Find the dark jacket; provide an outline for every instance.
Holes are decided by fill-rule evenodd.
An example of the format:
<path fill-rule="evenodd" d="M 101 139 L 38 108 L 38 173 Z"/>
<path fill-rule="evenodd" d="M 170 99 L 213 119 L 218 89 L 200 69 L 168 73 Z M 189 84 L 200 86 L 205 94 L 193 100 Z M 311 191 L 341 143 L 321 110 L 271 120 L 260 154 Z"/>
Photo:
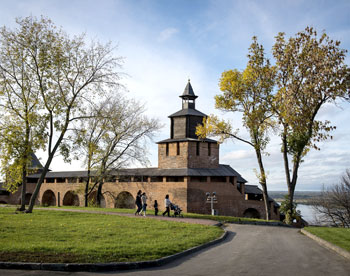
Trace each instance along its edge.
<path fill-rule="evenodd" d="M 137 195 L 136 198 L 135 204 L 138 206 L 142 206 L 141 197 L 141 195 Z"/>

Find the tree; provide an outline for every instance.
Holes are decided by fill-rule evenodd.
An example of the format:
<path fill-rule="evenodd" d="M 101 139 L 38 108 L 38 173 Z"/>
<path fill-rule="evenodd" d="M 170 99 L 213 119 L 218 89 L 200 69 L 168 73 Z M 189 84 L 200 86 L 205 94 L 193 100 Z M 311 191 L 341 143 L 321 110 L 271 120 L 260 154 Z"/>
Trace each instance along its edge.
<path fill-rule="evenodd" d="M 197 127 L 197 135 L 200 137 L 205 137 L 210 134 L 219 135 L 222 139 L 233 138 L 243 142 L 253 147 L 255 151 L 259 167 L 259 182 L 263 189 L 263 196 L 265 205 L 266 219 L 270 220 L 270 208 L 267 187 L 266 175 L 262 156 L 269 140 L 268 131 L 272 124 L 272 114 L 270 105 L 274 83 L 274 79 L 275 71 L 273 66 L 271 66 L 269 60 L 265 57 L 263 47 L 257 43 L 257 37 L 253 37 L 253 42 L 250 47 L 248 56 L 249 60 L 246 69 L 242 72 L 235 70 L 231 70 L 223 72 L 219 84 L 223 94 L 215 96 L 216 108 L 228 112 L 241 112 L 243 124 L 249 133 L 250 139 L 239 138 L 238 131 L 233 131 L 230 123 L 219 119 L 215 116 L 211 116 L 205 119 L 203 126 Z"/>
<path fill-rule="evenodd" d="M 88 202 L 90 193 L 91 193 L 96 185 L 91 188 L 91 178 L 92 170 L 97 164 L 98 160 L 96 160 L 95 156 L 98 150 L 98 146 L 99 142 L 102 138 L 105 129 L 103 121 L 105 121 L 102 115 L 104 105 L 99 106 L 92 106 L 90 111 L 91 117 L 88 119 L 81 121 L 78 127 L 74 128 L 73 135 L 69 139 L 75 143 L 71 150 L 74 154 L 77 160 L 83 158 L 83 162 L 87 169 L 87 173 L 86 182 L 84 185 L 84 203 L 85 207 L 88 207 Z"/>
<path fill-rule="evenodd" d="M 21 194 L 21 206 L 19 210 L 23 211 L 25 208 L 26 180 L 31 162 L 31 153 L 38 149 L 43 148 L 45 136 L 45 119 L 38 114 L 40 108 L 39 91 L 34 79 L 34 73 L 29 62 L 31 58 L 31 53 L 25 45 L 25 38 L 20 36 L 20 33 L 9 32 L 5 27 L 0 29 L 0 113 L 1 117 L 0 126 L 0 156 L 2 167 L 2 172 L 6 177 L 6 186 L 9 191 L 13 192 L 17 190 L 19 183 L 22 187 Z"/>
<path fill-rule="evenodd" d="M 295 202 L 291 202 L 288 195 L 286 195 L 284 196 L 285 200 L 281 202 L 280 208 L 280 212 L 285 216 L 284 221 L 287 224 L 291 224 L 295 221 L 294 220 L 297 222 L 301 220 L 301 215 L 300 211 L 296 209 L 297 207 L 297 203 Z M 292 206 L 292 213 L 291 211 L 291 207 L 289 206 Z"/>
<path fill-rule="evenodd" d="M 76 143 L 77 147 L 75 150 L 79 155 L 83 155 L 88 174 L 84 189 L 85 205 L 87 205 L 88 196 L 97 186 L 96 201 L 97 205 L 100 206 L 103 185 L 105 180 L 109 178 L 111 172 L 128 166 L 133 163 L 138 162 L 145 165 L 148 163 L 146 141 L 152 137 L 154 132 L 160 128 L 159 122 L 153 119 L 148 119 L 144 114 L 144 107 L 134 100 L 125 99 L 122 95 L 114 95 L 114 97 L 100 103 L 95 108 L 90 119 L 85 120 L 86 125 L 76 129 Z"/>
<path fill-rule="evenodd" d="M 112 48 L 110 43 L 103 45 L 93 41 L 87 46 L 83 35 L 71 38 L 61 30 L 58 30 L 50 20 L 43 17 L 39 20 L 34 17 L 29 17 L 17 20 L 19 28 L 13 31 L 3 28 L 15 39 L 7 42 L 14 45 L 13 47 L 24 47 L 28 53 L 27 58 L 14 66 L 22 68 L 25 63 L 31 70 L 31 79 L 32 87 L 38 91 L 40 104 L 43 108 L 39 109 L 40 119 L 47 120 L 46 131 L 47 138 L 45 144 L 47 151 L 47 159 L 40 177 L 31 198 L 29 207 L 26 212 L 31 213 L 43 181 L 51 163 L 58 149 L 61 148 L 61 152 L 67 155 L 68 152 L 64 142 L 64 138 L 71 124 L 75 121 L 86 117 L 84 111 L 88 102 L 92 102 L 97 98 L 102 96 L 108 89 L 118 89 L 119 74 L 116 70 L 120 63 L 120 58 L 114 57 Z"/>
<path fill-rule="evenodd" d="M 344 62 L 346 50 L 340 49 L 340 42 L 331 40 L 324 32 L 319 38 L 313 28 L 307 27 L 304 31 L 297 34 L 286 41 L 284 33 L 279 33 L 273 48 L 273 55 L 276 61 L 277 73 L 276 81 L 277 87 L 273 108 L 281 128 L 282 150 L 289 200 L 292 203 L 297 182 L 299 168 L 303 159 L 311 148 L 319 149 L 315 143 L 331 138 L 330 132 L 336 127 L 330 125 L 330 120 L 320 121 L 316 117 L 321 108 L 327 103 L 335 103 L 338 99 L 346 97 L 347 83 L 346 85 L 347 68 Z M 292 207 L 291 203 L 290 209 L 292 213 Z M 288 161 L 290 156 L 292 160 Z"/>
<path fill-rule="evenodd" d="M 350 228 L 350 170 L 348 169 L 342 177 L 339 183 L 334 185 L 327 189 L 322 191 L 321 196 L 313 201 L 313 206 L 318 213 L 321 214 L 320 220 L 327 223 L 332 222 L 334 226 L 337 226 Z"/>

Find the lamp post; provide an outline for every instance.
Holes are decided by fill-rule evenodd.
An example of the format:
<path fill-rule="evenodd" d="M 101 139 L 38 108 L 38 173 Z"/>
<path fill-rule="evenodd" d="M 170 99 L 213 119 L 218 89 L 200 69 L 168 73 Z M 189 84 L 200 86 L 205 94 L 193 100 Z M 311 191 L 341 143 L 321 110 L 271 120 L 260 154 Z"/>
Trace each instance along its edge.
<path fill-rule="evenodd" d="M 207 198 L 207 202 L 210 202 L 211 204 L 211 214 L 214 215 L 215 215 L 214 204 L 213 206 L 214 202 L 217 203 L 217 201 L 216 192 L 212 192 L 212 193 L 211 195 L 208 191 L 206 194 Z"/>

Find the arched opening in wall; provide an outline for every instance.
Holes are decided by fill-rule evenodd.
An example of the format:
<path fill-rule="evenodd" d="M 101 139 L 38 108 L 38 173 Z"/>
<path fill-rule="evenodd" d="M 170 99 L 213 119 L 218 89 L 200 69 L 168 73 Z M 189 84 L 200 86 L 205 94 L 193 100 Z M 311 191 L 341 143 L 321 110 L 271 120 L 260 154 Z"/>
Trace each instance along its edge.
<path fill-rule="evenodd" d="M 247 208 L 249 209 L 246 209 L 243 215 L 244 217 L 249 218 L 255 218 L 259 219 L 260 218 L 260 214 L 256 209 L 252 208 Z"/>
<path fill-rule="evenodd" d="M 72 191 L 68 191 L 65 195 L 63 199 L 63 206 L 79 206 L 79 198 L 77 194 L 76 194 Z"/>
<path fill-rule="evenodd" d="M 130 209 L 134 209 L 135 207 L 135 200 L 133 196 L 129 192 L 125 191 L 119 193 L 115 201 L 115 208 L 121 208 Z"/>
<path fill-rule="evenodd" d="M 0 204 L 7 204 L 7 202 L 5 201 L 0 201 Z"/>
<path fill-rule="evenodd" d="M 88 197 L 88 206 L 91 207 L 96 207 L 97 205 L 97 191 L 93 191 L 93 193 L 92 191 Z M 102 194 L 101 196 L 101 205 L 100 207 L 102 208 L 106 208 L 106 203 L 105 198 Z"/>
<path fill-rule="evenodd" d="M 53 191 L 51 190 L 46 190 L 43 195 L 42 198 L 41 204 L 44 206 L 56 206 L 56 197 Z"/>

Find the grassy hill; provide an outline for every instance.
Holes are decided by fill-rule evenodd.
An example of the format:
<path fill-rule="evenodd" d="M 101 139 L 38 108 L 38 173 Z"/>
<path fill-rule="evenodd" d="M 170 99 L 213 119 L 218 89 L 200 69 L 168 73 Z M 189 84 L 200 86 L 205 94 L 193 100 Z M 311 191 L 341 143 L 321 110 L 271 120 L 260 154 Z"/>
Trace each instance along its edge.
<path fill-rule="evenodd" d="M 138 261 L 151 260 L 174 254 L 218 238 L 224 231 L 219 227 L 185 223 L 173 221 L 163 221 L 152 219 L 135 217 L 126 217 L 101 214 L 80 213 L 40 210 L 36 209 L 33 214 L 25 214 L 16 212 L 14 207 L 0 208 L 0 261 L 30 262 L 85 263 Z"/>

